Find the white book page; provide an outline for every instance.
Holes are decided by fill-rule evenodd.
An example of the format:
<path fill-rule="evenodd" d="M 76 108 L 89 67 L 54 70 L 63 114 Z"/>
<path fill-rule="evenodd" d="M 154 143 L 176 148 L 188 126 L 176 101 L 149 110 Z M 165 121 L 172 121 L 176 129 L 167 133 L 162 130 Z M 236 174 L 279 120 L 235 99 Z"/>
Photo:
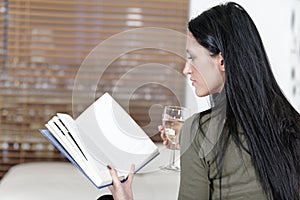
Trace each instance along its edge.
<path fill-rule="evenodd" d="M 55 119 L 57 120 L 61 120 L 58 122 L 62 124 L 62 132 L 63 130 L 65 134 L 67 139 L 71 142 L 73 147 L 77 152 L 79 154 L 85 158 L 87 158 L 88 154 L 88 153 L 85 149 L 82 143 L 78 137 L 78 129 L 75 124 L 76 123 L 68 114 L 58 113 L 57 114 L 58 118 Z M 77 146 L 76 144 L 77 142 Z"/>
<path fill-rule="evenodd" d="M 76 161 L 81 163 L 82 161 L 81 157 L 79 156 L 75 150 L 76 149 L 73 149 L 72 145 L 63 134 L 59 128 L 55 124 L 55 118 L 57 118 L 55 115 L 51 120 L 50 119 L 46 125 L 45 125 L 55 137 L 59 142 L 69 153 Z"/>
<path fill-rule="evenodd" d="M 78 127 L 82 130 L 79 136 L 83 142 L 86 148 L 93 157 L 100 162 L 102 162 L 102 157 L 98 155 L 100 151 L 107 153 L 113 164 L 119 171 L 127 171 L 132 163 L 135 163 L 137 168 L 159 151 L 156 146 L 138 125 L 116 101 L 114 101 L 110 95 L 106 93 L 95 102 L 88 108 L 75 120 Z M 82 132 L 85 135 L 81 135 Z"/>
<path fill-rule="evenodd" d="M 66 127 L 65 128 L 69 130 L 71 132 L 74 139 L 75 140 L 85 156 L 86 156 L 87 160 L 86 162 L 88 166 L 92 169 L 92 173 L 91 178 L 94 179 L 97 177 L 101 177 L 101 179 L 105 182 L 111 182 L 111 177 L 107 168 L 108 163 L 109 164 L 113 162 L 101 151 L 97 151 L 97 156 L 102 157 L 101 162 L 97 161 L 94 156 L 91 156 L 89 151 L 87 151 L 86 147 L 83 143 L 83 137 L 78 136 L 83 134 L 81 129 L 78 126 L 71 116 L 67 114 L 59 113 L 57 113 L 57 115 Z M 85 142 L 89 140 L 89 138 L 85 138 Z M 78 149 L 78 146 L 74 146 L 75 149 Z"/>
<path fill-rule="evenodd" d="M 85 159 L 82 155 L 76 148 L 74 143 L 67 137 L 67 133 L 65 132 L 61 132 L 64 130 L 62 124 L 59 122 L 58 117 L 55 116 L 45 125 L 49 130 L 66 150 L 87 175 L 87 176 L 91 178 L 93 182 L 97 185 L 101 185 L 103 181 L 98 170 L 97 171 L 92 168 L 94 168 L 93 163 L 91 166 L 92 161 L 89 161 Z M 58 129 L 57 125 L 58 126 L 60 127 Z"/>

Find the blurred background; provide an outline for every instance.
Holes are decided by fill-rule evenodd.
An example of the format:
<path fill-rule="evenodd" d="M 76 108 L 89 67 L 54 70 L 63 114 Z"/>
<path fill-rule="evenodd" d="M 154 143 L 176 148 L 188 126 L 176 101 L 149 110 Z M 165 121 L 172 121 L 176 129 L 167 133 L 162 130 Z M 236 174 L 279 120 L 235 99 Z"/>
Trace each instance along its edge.
<path fill-rule="evenodd" d="M 207 0 L 112 0 L 88 0 L 84 1 L 74 0 L 0 0 L 0 115 L 0 179 L 11 166 L 24 162 L 65 160 L 61 154 L 45 139 L 37 131 L 57 112 L 66 112 L 76 117 L 91 102 L 106 92 L 111 93 L 154 141 L 160 142 L 156 126 L 160 124 L 163 105 L 183 105 L 191 108 L 194 113 L 209 108 L 206 98 L 196 98 L 188 82 L 181 74 L 185 61 L 185 41 L 186 25 L 188 20 L 221 1 Z M 297 110 L 300 111 L 300 0 L 238 0 L 240 4 L 246 9 L 256 24 L 260 32 L 276 77 L 285 94 Z M 172 34 L 161 31 L 155 32 L 135 31 L 133 35 L 126 35 L 129 30 L 148 27 L 169 29 Z M 96 68 L 98 73 L 91 71 L 83 76 L 77 77 L 78 70 L 85 66 Z M 85 59 L 99 44 L 102 48 L 98 57 L 93 57 L 87 63 Z M 119 40 L 113 39 L 116 35 L 127 36 Z M 76 93 L 74 97 L 74 85 L 77 80 Z M 110 57 L 117 52 L 122 52 L 114 57 Z"/>

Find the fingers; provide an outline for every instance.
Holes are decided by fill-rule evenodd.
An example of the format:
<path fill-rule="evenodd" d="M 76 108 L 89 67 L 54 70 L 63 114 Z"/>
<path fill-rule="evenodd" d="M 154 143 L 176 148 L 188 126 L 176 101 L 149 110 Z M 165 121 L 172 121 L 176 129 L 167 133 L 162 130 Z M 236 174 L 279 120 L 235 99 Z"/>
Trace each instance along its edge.
<path fill-rule="evenodd" d="M 120 183 L 116 169 L 112 167 L 109 165 L 107 165 L 107 167 L 109 170 L 111 177 L 112 177 L 112 181 L 113 185 L 119 185 Z"/>
<path fill-rule="evenodd" d="M 127 179 L 128 183 L 131 184 L 133 180 L 135 168 L 135 165 L 131 165 L 130 171 Z"/>
<path fill-rule="evenodd" d="M 159 124 L 158 129 L 160 133 L 160 135 L 163 140 L 164 141 L 168 140 L 167 139 L 165 132 L 165 130 L 163 126 L 161 124 L 160 126 Z"/>
<path fill-rule="evenodd" d="M 159 124 L 158 129 L 160 133 L 160 135 L 163 141 L 163 146 L 164 144 L 167 148 L 169 145 L 169 143 L 167 138 L 166 135 L 164 127 L 161 125 L 160 126 Z"/>
<path fill-rule="evenodd" d="M 134 165 L 132 165 L 128 176 L 126 181 L 123 183 L 119 180 L 117 170 L 109 165 L 107 167 L 109 170 L 110 174 L 112 178 L 112 185 L 108 187 L 112 194 L 114 199 L 119 200 L 124 199 L 128 200 L 132 200 L 133 198 L 132 188 L 131 187 L 133 179 L 134 173 L 134 169 L 135 169 Z"/>
<path fill-rule="evenodd" d="M 158 128 L 158 129 L 160 132 L 165 128 L 161 125 L 159 125 Z"/>
<path fill-rule="evenodd" d="M 111 186 L 108 186 L 108 188 L 112 194 L 114 193 L 114 189 L 113 185 L 109 185 Z"/>
<path fill-rule="evenodd" d="M 109 170 L 110 174 L 112 178 L 112 181 L 113 185 L 117 186 L 118 184 L 122 184 L 121 183 L 119 179 L 118 174 L 115 168 L 114 168 L 109 165 L 107 165 L 107 167 Z M 134 175 L 135 165 L 133 164 L 132 163 L 129 174 L 127 178 L 127 182 L 129 182 L 131 184 L 133 180 Z"/>
<path fill-rule="evenodd" d="M 174 149 L 178 150 L 180 149 L 180 145 L 178 144 L 171 144 L 167 138 L 164 127 L 161 124 L 160 126 L 159 124 L 158 129 L 160 133 L 160 135 L 163 141 L 163 145 L 168 148 L 170 149 Z"/>

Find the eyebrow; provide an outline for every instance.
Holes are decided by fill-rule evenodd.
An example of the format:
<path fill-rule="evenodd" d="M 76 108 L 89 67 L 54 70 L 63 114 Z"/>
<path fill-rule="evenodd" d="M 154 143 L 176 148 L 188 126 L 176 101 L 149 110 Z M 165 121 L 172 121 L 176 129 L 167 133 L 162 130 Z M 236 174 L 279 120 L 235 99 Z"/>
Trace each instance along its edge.
<path fill-rule="evenodd" d="M 190 50 L 186 49 L 186 53 L 190 55 L 194 55 L 194 53 L 189 51 Z"/>
<path fill-rule="evenodd" d="M 187 49 L 186 48 L 186 53 L 189 55 L 191 55 L 191 52 Z"/>

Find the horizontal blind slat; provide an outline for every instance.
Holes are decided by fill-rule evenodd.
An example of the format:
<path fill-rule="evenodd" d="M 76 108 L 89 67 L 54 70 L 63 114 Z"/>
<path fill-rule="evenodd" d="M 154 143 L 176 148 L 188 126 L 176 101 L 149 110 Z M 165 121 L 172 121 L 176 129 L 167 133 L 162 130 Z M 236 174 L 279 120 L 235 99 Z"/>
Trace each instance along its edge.
<path fill-rule="evenodd" d="M 162 6 L 156 3 L 148 2 L 148 5 L 142 4 L 142 2 L 140 1 L 126 1 L 124 4 L 124 1 L 114 1 L 113 3 L 97 2 L 99 1 L 94 2 L 90 1 L 71 1 L 63 0 L 65 1 L 49 0 L 43 0 L 43 3 L 39 0 L 30 0 L 31 3 L 41 3 L 46 6 L 48 5 L 46 4 L 61 6 L 82 6 L 89 6 L 93 7 L 95 6 L 108 7 L 135 8 L 137 7 L 143 9 L 162 9 Z M 186 11 L 186 6 L 177 6 L 169 3 L 165 3 L 167 4 L 164 4 L 164 10 Z M 28 0 L 10 0 L 11 3 L 15 3 L 13 2 L 19 3 L 21 2 L 28 3 Z M 180 1 L 177 2 L 180 3 Z"/>
<path fill-rule="evenodd" d="M 42 13 L 35 12 L 31 12 L 28 16 L 28 12 L 23 12 L 11 10 L 9 14 L 14 14 L 19 17 L 12 20 L 12 22 L 20 22 L 33 24 L 37 23 L 58 24 L 63 24 L 68 26 L 73 25 L 78 25 L 76 26 L 83 25 L 88 26 L 97 25 L 95 23 L 87 21 L 75 21 L 79 18 L 87 20 L 99 20 L 98 24 L 99 23 L 103 23 L 98 25 L 107 26 L 115 26 L 126 25 L 126 21 L 138 21 L 144 23 L 150 22 L 149 23 L 154 22 L 158 24 L 156 25 L 168 23 L 183 25 L 181 24 L 185 22 L 184 18 L 183 20 L 170 19 L 165 17 L 161 17 L 157 19 L 152 18 L 139 18 L 135 19 L 134 17 L 126 16 L 115 16 L 117 15 L 107 17 L 103 16 L 95 16 L 91 14 L 89 15 L 81 15 L 75 16 L 71 14 L 62 13 L 64 14 L 57 13 L 53 13 L 55 14 L 40 12 Z M 125 22 L 122 24 L 117 24 L 121 22 Z M 115 24 L 111 24 L 113 22 Z"/>
<path fill-rule="evenodd" d="M 166 12 L 161 12 L 161 9 L 143 9 L 142 11 L 142 15 L 146 17 L 148 16 L 165 17 L 178 17 L 182 16 L 183 12 L 185 12 L 185 10 L 181 11 L 167 10 L 164 11 Z M 37 5 L 31 4 L 30 6 L 30 10 L 46 11 L 67 12 L 74 12 L 74 10 L 79 8 L 73 7 L 73 8 L 69 6 L 67 7 L 59 7 L 51 5 L 44 6 L 42 5 Z M 88 8 L 84 7 L 80 8 L 81 13 L 82 12 L 100 12 L 103 14 L 111 14 L 109 15 L 116 14 L 124 14 L 124 9 L 120 8 L 112 7 L 105 7 L 107 8 L 99 7 L 102 9 L 100 10 L 96 7 L 92 7 Z M 129 15 L 132 14 L 141 14 L 141 9 L 128 9 L 125 13 Z M 25 7 L 22 5 L 17 4 L 15 5 L 10 5 L 9 8 L 12 9 L 16 10 L 20 10 Z"/>

